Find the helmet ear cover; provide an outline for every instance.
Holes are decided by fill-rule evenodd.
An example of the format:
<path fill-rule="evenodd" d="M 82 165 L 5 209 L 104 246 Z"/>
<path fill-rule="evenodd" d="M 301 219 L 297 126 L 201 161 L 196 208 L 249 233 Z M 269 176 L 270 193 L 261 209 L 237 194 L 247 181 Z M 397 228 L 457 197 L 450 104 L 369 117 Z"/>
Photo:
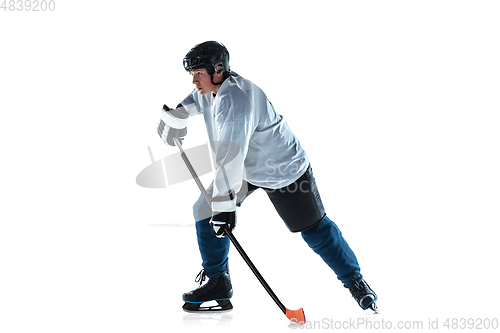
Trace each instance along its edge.
<path fill-rule="evenodd" d="M 218 83 L 214 83 L 213 78 L 214 78 L 214 74 L 210 74 L 211 78 L 211 82 L 214 86 L 217 85 L 221 85 L 229 76 L 229 72 L 223 72 L 222 68 L 216 71 L 217 74 L 224 73 L 222 81 Z M 207 72 L 208 74 L 208 69 Z"/>

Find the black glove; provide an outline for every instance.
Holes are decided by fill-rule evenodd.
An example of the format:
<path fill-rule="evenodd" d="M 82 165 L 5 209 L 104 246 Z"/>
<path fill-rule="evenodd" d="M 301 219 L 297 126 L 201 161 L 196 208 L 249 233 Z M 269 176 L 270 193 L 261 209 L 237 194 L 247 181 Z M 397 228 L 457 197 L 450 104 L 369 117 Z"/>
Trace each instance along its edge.
<path fill-rule="evenodd" d="M 231 231 L 235 228 L 236 222 L 236 211 L 232 211 L 228 212 L 213 212 L 212 216 L 212 220 L 210 222 L 212 229 L 212 233 L 216 236 L 220 238 L 226 236 L 225 232 L 226 228 Z"/>
<path fill-rule="evenodd" d="M 157 131 L 159 135 L 165 143 L 171 146 L 175 146 L 174 142 L 174 138 L 178 138 L 181 143 L 183 139 L 187 134 L 187 122 L 189 115 L 183 106 L 180 103 L 175 110 L 168 107 L 169 106 L 164 105 L 161 113 L 161 117 L 158 123 L 157 127 Z"/>

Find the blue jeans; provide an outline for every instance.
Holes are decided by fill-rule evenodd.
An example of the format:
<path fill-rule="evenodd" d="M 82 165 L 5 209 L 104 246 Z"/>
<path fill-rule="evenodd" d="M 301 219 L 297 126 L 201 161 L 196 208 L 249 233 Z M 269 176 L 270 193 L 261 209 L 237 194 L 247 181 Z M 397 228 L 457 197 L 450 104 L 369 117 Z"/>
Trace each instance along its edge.
<path fill-rule="evenodd" d="M 350 287 L 351 280 L 356 277 L 359 282 L 362 277 L 358 263 L 355 255 L 342 235 L 337 225 L 326 216 L 320 221 L 320 223 L 310 229 L 301 232 L 303 238 L 312 250 L 319 255 L 334 272 L 347 289 Z M 227 270 L 228 256 L 230 241 L 228 237 L 218 238 L 212 234 L 210 223 L 211 210 L 202 195 L 193 207 L 193 211 L 196 222 L 196 231 L 198 239 L 198 244 L 202 259 L 202 265 L 205 270 L 208 277 L 210 278 L 218 276 Z"/>

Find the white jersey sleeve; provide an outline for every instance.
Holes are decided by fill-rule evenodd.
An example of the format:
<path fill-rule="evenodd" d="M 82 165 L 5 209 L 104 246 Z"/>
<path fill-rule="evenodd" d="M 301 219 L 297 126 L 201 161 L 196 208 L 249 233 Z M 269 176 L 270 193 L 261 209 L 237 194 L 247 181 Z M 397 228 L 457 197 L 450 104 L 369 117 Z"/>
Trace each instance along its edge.
<path fill-rule="evenodd" d="M 214 146 L 216 168 L 215 172 L 213 198 L 214 202 L 218 202 L 218 198 L 228 198 L 231 191 L 235 195 L 240 189 L 242 184 L 242 180 L 246 179 L 245 164 L 245 159 L 248 153 L 249 145 L 255 126 L 254 114 L 250 97 L 240 90 L 231 88 L 222 91 L 220 95 L 216 96 L 213 103 L 214 118 L 214 122 L 212 146 Z M 232 201 L 231 207 L 235 205 L 234 200 L 219 200 L 222 201 Z M 213 210 L 222 211 L 214 206 L 218 205 L 213 203 Z M 229 206 L 226 210 L 230 210 Z"/>
<path fill-rule="evenodd" d="M 198 99 L 196 95 L 196 89 L 195 89 L 179 104 L 182 104 L 188 113 L 190 117 L 202 114 L 203 112 L 203 108 L 198 104 L 200 103 L 197 104 Z"/>

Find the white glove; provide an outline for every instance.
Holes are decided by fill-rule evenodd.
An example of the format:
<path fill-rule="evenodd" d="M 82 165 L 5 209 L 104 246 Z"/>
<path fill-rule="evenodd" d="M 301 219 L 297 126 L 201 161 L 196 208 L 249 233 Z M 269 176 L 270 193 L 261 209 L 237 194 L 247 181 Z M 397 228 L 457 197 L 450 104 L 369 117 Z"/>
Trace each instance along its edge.
<path fill-rule="evenodd" d="M 158 123 L 157 127 L 157 131 L 159 135 L 165 143 L 171 146 L 175 146 L 174 142 L 174 138 L 178 138 L 181 143 L 183 139 L 187 134 L 187 125 L 189 114 L 180 103 L 175 110 L 168 107 L 169 106 L 164 105 L 161 111 L 161 117 Z"/>

